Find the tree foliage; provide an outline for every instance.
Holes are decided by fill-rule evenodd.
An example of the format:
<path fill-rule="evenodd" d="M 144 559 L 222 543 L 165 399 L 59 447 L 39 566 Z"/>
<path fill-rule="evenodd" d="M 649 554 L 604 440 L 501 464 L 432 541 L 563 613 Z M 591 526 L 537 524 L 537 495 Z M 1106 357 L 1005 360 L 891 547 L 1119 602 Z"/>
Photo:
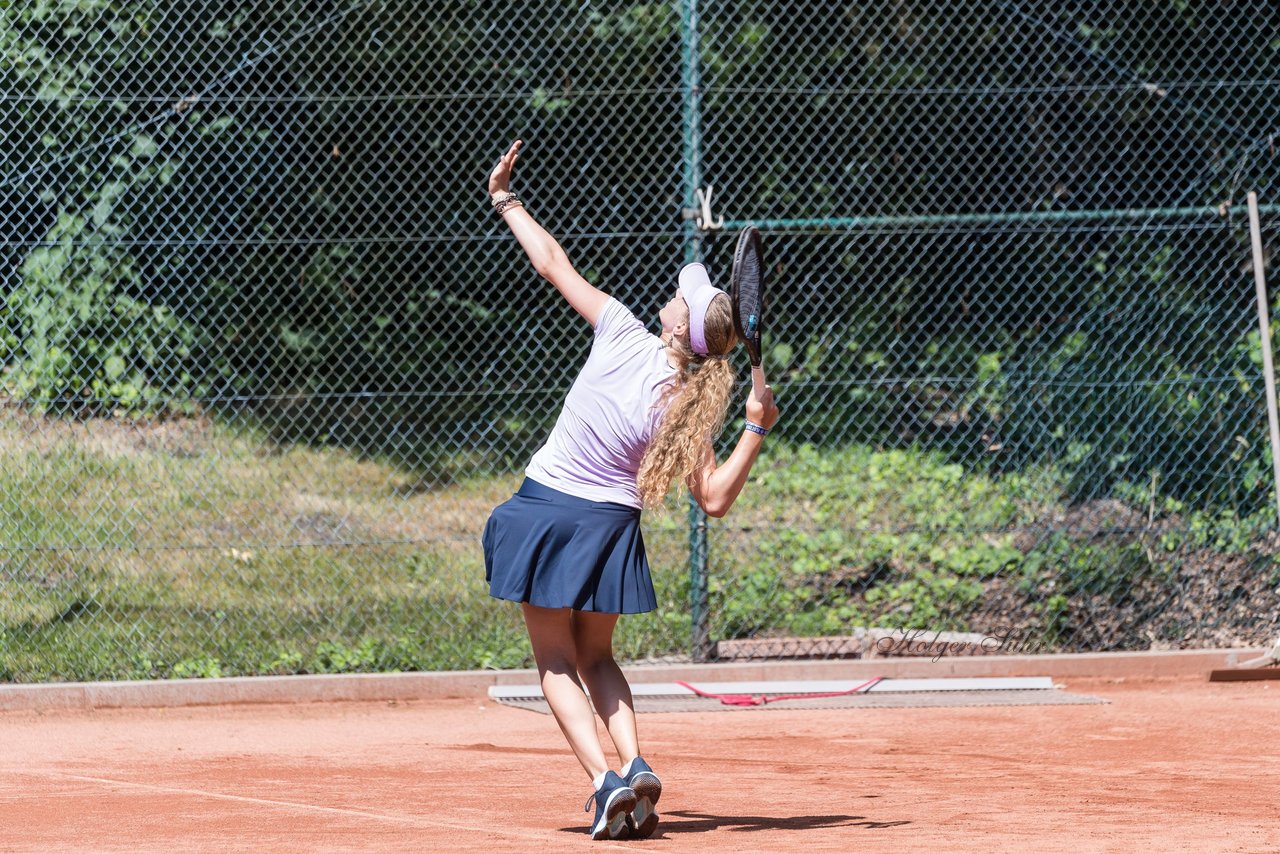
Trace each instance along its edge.
<path fill-rule="evenodd" d="M 394 449 L 409 435 L 445 437 L 459 448 L 519 458 L 546 428 L 584 344 L 485 208 L 481 184 L 492 158 L 517 134 L 531 143 L 518 178 L 530 208 L 563 240 L 580 268 L 642 310 L 669 289 L 682 253 L 684 93 L 680 4 L 409 2 L 296 3 L 230 11 L 156 0 L 38 0 L 0 6 L 0 40 L 9 113 L 4 326 L 9 393 L 55 411 L 149 411 L 249 404 L 283 437 Z M 1248 187 L 1273 188 L 1280 17 L 1273 4 L 1082 0 L 1045 7 L 1014 0 L 784 4 L 723 0 L 701 3 L 702 173 L 732 219 L 862 218 L 864 225 L 772 230 L 771 365 L 787 384 L 789 417 L 820 443 L 932 444 L 993 472 L 1047 456 L 1076 460 L 1078 496 L 1161 472 L 1170 491 L 1256 505 L 1267 489 L 1246 250 L 1239 218 L 1190 220 L 1150 211 L 1216 206 Z M 723 275 L 731 240 L 711 239 L 707 259 Z"/>

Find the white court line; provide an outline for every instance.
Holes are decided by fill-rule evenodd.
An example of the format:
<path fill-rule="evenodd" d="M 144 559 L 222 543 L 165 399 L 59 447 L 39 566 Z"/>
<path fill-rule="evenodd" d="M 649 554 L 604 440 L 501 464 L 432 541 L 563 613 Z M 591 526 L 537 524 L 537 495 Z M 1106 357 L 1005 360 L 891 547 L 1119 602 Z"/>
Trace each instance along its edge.
<path fill-rule="evenodd" d="M 1051 690 L 1055 687 L 1050 677 L 943 677 L 939 678 L 885 678 L 862 692 L 882 694 L 951 691 Z M 850 691 L 869 680 L 810 680 L 796 681 L 692 682 L 695 687 L 707 692 L 722 694 L 813 694 Z M 694 691 L 674 683 L 638 683 L 631 686 L 633 696 L 695 696 Z M 495 685 L 489 688 L 489 698 L 494 699 L 535 699 L 544 696 L 540 685 L 507 686 Z"/>
<path fill-rule="evenodd" d="M 377 813 L 354 809 L 329 807 L 305 803 L 228 794 L 196 789 L 190 789 L 106 778 L 101 778 L 55 771 L 36 772 L 20 771 L 29 776 L 51 776 L 80 781 L 121 786 L 166 793 L 189 795 L 252 804 L 287 808 L 353 817 L 373 819 L 426 828 L 438 826 L 474 833 L 478 832 L 545 842 L 549 840 L 547 836 L 504 829 L 443 821 L 436 819 L 426 820 L 410 816 Z M 612 849 L 634 851 L 631 847 L 614 843 L 608 846 Z M 592 843 L 593 850 L 599 847 L 599 843 Z"/>

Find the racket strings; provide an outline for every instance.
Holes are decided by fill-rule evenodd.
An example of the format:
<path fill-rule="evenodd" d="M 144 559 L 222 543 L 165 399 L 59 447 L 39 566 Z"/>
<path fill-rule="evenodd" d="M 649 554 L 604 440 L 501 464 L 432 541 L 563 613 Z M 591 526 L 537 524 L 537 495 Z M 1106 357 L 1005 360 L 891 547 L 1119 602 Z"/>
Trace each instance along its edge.
<path fill-rule="evenodd" d="M 746 338 L 755 340 L 759 337 L 760 317 L 762 310 L 759 257 L 754 252 L 748 252 L 742 260 L 737 292 L 737 303 L 740 332 Z"/>
<path fill-rule="evenodd" d="M 733 302 L 735 328 L 746 348 L 753 367 L 759 367 L 761 360 L 761 334 L 763 307 L 764 267 L 760 235 L 757 229 L 749 226 L 740 234 L 734 257 L 734 263 L 731 275 L 731 294 Z"/>

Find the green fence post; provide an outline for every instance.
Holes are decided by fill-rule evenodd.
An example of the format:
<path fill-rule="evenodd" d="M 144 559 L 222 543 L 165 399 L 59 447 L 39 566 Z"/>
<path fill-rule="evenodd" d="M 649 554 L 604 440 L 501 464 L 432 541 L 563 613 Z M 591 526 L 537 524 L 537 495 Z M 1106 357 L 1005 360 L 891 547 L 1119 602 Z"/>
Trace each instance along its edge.
<path fill-rule="evenodd" d="M 698 202 L 697 191 L 701 183 L 700 146 L 700 108 L 699 29 L 697 0 L 681 0 L 682 37 L 682 56 L 684 197 L 683 230 L 686 262 L 699 261 L 702 255 L 701 236 L 697 219 Z M 712 656 L 708 614 L 707 540 L 707 517 L 691 495 L 689 501 L 689 559 L 691 626 L 691 657 L 696 661 L 706 661 Z"/>

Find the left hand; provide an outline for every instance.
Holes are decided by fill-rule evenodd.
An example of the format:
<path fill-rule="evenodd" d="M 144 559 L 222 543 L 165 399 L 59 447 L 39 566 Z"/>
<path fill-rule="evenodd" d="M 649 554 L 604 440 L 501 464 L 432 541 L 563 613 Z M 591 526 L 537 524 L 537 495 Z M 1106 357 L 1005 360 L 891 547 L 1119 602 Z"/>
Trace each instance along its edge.
<path fill-rule="evenodd" d="M 497 192 L 509 191 L 511 175 L 520 150 L 523 144 L 522 140 L 516 139 L 511 145 L 490 174 L 488 181 L 488 191 L 491 196 Z"/>

